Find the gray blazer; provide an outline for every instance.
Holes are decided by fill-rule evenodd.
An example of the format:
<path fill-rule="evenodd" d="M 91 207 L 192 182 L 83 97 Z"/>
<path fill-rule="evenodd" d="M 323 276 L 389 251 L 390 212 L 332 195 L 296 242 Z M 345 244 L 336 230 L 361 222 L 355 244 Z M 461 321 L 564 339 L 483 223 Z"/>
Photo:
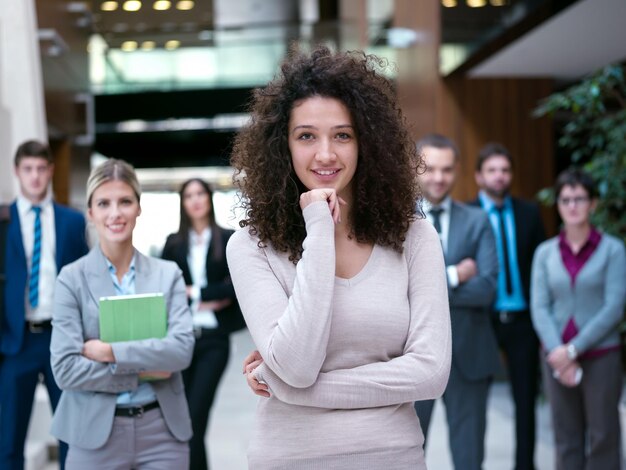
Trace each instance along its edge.
<path fill-rule="evenodd" d="M 168 330 L 166 338 L 112 343 L 117 366 L 91 361 L 80 354 L 85 340 L 99 338 L 98 302 L 101 297 L 115 295 L 114 287 L 103 252 L 96 246 L 85 256 L 61 270 L 56 282 L 51 347 L 51 363 L 55 380 L 63 392 L 52 421 L 52 435 L 72 445 L 87 449 L 95 449 L 105 444 L 111 432 L 118 393 L 135 390 L 138 385 L 138 372 L 154 370 L 173 372 L 170 379 L 152 382 L 153 387 L 167 426 L 175 438 L 181 441 L 188 441 L 192 434 L 189 414 L 180 371 L 188 366 L 191 360 L 194 343 L 191 314 L 188 308 L 185 287 L 180 269 L 172 262 L 147 257 L 135 251 L 136 293 L 164 292 L 168 314 Z"/>
<path fill-rule="evenodd" d="M 487 214 L 481 209 L 452 201 L 448 244 L 445 256 L 446 266 L 455 265 L 465 258 L 473 258 L 477 265 L 478 274 L 468 281 L 454 288 L 449 288 L 449 297 L 452 325 L 452 342 L 453 346 L 452 361 L 467 380 L 483 379 L 495 374 L 500 368 L 498 348 L 490 318 L 492 305 L 497 288 L 498 263 L 495 239 Z"/>
<path fill-rule="evenodd" d="M 626 297 L 626 256 L 623 242 L 603 232 L 601 242 L 577 275 L 576 282 L 572 287 L 570 276 L 563 263 L 559 247 L 559 236 L 552 238 L 542 243 L 536 251 L 533 260 L 531 284 L 531 308 L 533 325 L 546 350 L 549 351 L 562 344 L 561 334 L 572 315 L 580 333 L 572 341 L 579 354 L 594 348 L 604 348 L 620 344 L 620 338 L 617 326 L 622 319 Z"/>

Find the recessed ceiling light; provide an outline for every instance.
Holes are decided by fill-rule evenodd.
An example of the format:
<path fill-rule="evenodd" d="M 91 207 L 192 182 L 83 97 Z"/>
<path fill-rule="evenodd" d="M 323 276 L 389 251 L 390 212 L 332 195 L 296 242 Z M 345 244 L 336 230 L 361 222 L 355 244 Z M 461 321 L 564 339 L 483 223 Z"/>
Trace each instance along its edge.
<path fill-rule="evenodd" d="M 179 0 L 176 5 L 177 10 L 189 10 L 193 9 L 195 4 L 193 0 Z"/>
<path fill-rule="evenodd" d="M 141 9 L 142 5 L 141 1 L 137 0 L 126 0 L 123 5 L 123 10 L 132 12 L 137 11 Z"/>
<path fill-rule="evenodd" d="M 487 1 L 488 0 L 466 0 L 467 6 L 474 8 L 483 7 L 486 5 Z"/>
<path fill-rule="evenodd" d="M 125 52 L 130 52 L 136 50 L 138 45 L 136 41 L 126 41 L 121 44 L 121 50 Z"/>
<path fill-rule="evenodd" d="M 141 45 L 141 49 L 145 51 L 149 51 L 153 50 L 156 46 L 156 45 L 155 41 L 144 41 Z"/>
<path fill-rule="evenodd" d="M 458 6 L 457 5 L 457 0 L 441 0 L 442 7 L 443 6 L 449 8 Z"/>
<path fill-rule="evenodd" d="M 165 43 L 165 49 L 169 50 L 173 50 L 178 48 L 180 45 L 180 41 L 176 40 L 170 40 Z"/>
<path fill-rule="evenodd" d="M 117 10 L 118 6 L 118 2 L 116 1 L 104 1 L 101 5 L 100 7 L 102 11 L 113 11 Z"/>
<path fill-rule="evenodd" d="M 162 11 L 167 10 L 171 8 L 171 1 L 169 0 L 156 0 L 153 5 L 153 9 L 156 10 Z"/>
<path fill-rule="evenodd" d="M 490 0 L 491 5 L 494 6 L 498 7 L 499 6 L 503 6 L 507 3 L 506 0 Z"/>

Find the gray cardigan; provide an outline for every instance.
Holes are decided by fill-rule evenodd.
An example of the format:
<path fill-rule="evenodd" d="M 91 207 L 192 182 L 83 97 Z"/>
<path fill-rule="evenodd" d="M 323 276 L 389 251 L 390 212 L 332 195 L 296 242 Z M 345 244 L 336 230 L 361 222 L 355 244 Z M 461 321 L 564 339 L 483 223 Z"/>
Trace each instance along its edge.
<path fill-rule="evenodd" d="M 626 256 L 623 242 L 603 232 L 601 242 L 577 275 L 575 283 L 572 287 L 571 278 L 563 263 L 559 247 L 559 238 L 555 237 L 543 242 L 537 249 L 533 257 L 531 291 L 531 310 L 534 327 L 545 349 L 549 351 L 562 344 L 561 335 L 572 314 L 579 331 L 576 337 L 571 341 L 579 353 L 592 349 L 616 346 L 621 342 L 617 326 L 623 317 L 626 294 Z"/>

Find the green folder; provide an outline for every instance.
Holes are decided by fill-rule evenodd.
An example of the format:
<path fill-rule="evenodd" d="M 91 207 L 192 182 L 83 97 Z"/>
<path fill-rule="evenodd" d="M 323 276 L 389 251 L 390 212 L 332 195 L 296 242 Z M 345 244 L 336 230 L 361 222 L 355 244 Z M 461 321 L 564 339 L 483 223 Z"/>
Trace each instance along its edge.
<path fill-rule="evenodd" d="M 99 298 L 99 317 L 100 339 L 106 343 L 165 337 L 167 332 L 167 315 L 163 293 L 148 293 L 150 294 L 124 295 Z"/>

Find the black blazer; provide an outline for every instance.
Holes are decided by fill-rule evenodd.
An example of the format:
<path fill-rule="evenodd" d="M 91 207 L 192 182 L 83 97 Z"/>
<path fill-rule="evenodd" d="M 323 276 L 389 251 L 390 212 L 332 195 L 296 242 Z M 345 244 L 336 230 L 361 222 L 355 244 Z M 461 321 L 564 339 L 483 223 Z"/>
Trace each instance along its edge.
<path fill-rule="evenodd" d="M 538 205 L 535 203 L 512 197 L 512 203 L 516 229 L 516 250 L 518 263 L 523 290 L 526 301 L 530 306 L 530 289 L 531 269 L 532 261 L 535 250 L 540 243 L 545 240 L 545 232 Z M 467 203 L 475 206 L 482 207 L 478 198 Z"/>
<path fill-rule="evenodd" d="M 233 231 L 215 227 L 212 231 L 211 241 L 207 253 L 206 266 L 207 286 L 201 289 L 201 301 L 207 301 L 228 298 L 233 300 L 230 306 L 215 312 L 219 325 L 216 332 L 226 334 L 245 328 L 245 323 L 235 295 L 234 288 L 230 278 L 225 252 L 227 243 Z M 186 285 L 192 285 L 191 272 L 187 262 L 188 250 L 188 235 L 181 236 L 177 232 L 168 236 L 162 254 L 162 258 L 176 262 L 182 271 L 184 279 Z M 214 255 L 215 250 L 219 250 L 220 256 L 216 260 Z"/>

